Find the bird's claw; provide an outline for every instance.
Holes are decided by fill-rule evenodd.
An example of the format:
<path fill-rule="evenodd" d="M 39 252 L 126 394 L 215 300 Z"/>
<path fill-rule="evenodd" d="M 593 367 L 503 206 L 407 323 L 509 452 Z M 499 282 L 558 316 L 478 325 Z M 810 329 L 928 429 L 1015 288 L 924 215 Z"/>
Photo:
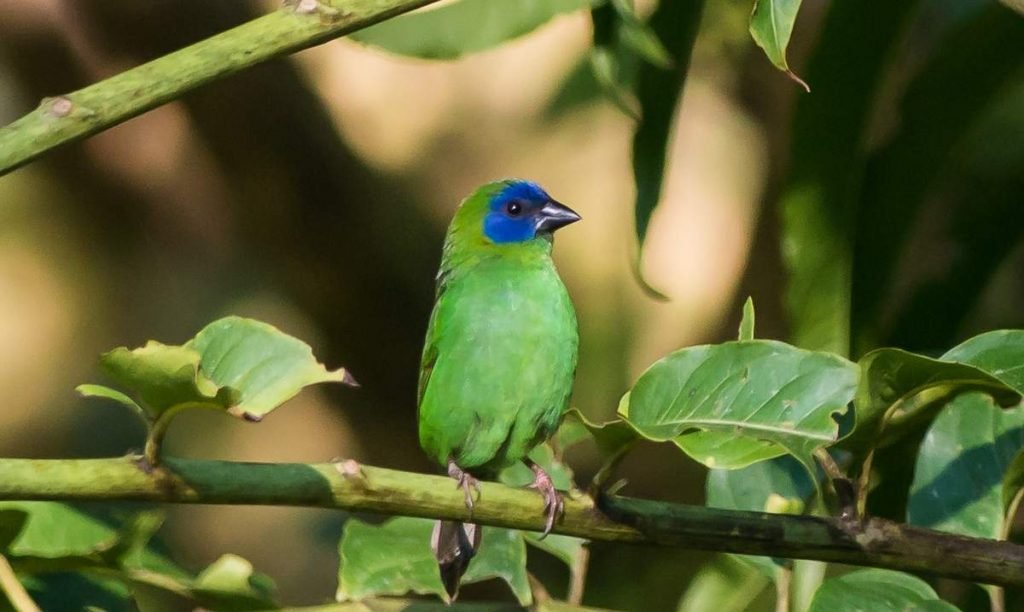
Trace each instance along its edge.
<path fill-rule="evenodd" d="M 473 491 L 476 490 L 476 497 L 479 498 L 481 489 L 479 480 L 461 468 L 453 461 L 449 459 L 448 468 L 448 475 L 456 480 L 456 488 L 462 489 L 464 493 L 466 508 L 472 513 L 474 505 L 474 500 Z"/>
<path fill-rule="evenodd" d="M 545 528 L 540 539 L 544 539 L 552 530 L 555 523 L 564 513 L 564 501 L 563 497 L 556 489 L 549 475 L 537 464 L 531 462 L 530 466 L 534 473 L 535 477 L 533 482 L 528 488 L 535 489 L 542 494 L 545 502 L 544 510 L 546 517 Z"/>

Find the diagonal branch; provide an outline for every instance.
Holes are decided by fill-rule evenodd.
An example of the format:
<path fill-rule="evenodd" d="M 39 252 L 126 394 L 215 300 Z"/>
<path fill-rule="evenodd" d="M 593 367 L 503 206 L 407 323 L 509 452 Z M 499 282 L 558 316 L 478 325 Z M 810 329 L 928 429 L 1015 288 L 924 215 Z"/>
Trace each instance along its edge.
<path fill-rule="evenodd" d="M 291 0 L 281 9 L 195 44 L 69 94 L 43 100 L 37 109 L 0 129 L 0 177 L 61 145 L 88 137 L 170 101 L 210 81 L 228 76 L 261 62 L 311 47 L 364 28 L 391 17 L 431 3 L 437 0 L 335 0 L 331 3 L 314 0 Z"/>
<path fill-rule="evenodd" d="M 734 511 L 619 497 L 602 498 L 599 509 L 589 497 L 580 496 L 566 501 L 565 516 L 554 532 L 596 540 L 671 546 L 736 553 L 819 560 L 919 572 L 991 584 L 1024 586 L 1024 545 L 951 535 L 874 518 L 866 521 Z M 214 504 L 307 506 L 431 518 L 468 519 L 463 496 L 450 479 L 359 465 L 350 460 L 340 464 L 266 464 L 165 458 L 163 469 L 144 471 L 135 457 L 105 459 L 71 460 L 0 459 L 0 500 L 125 501 Z M 480 500 L 473 508 L 474 523 L 538 531 L 544 527 L 543 499 L 534 492 L 483 482 Z"/>

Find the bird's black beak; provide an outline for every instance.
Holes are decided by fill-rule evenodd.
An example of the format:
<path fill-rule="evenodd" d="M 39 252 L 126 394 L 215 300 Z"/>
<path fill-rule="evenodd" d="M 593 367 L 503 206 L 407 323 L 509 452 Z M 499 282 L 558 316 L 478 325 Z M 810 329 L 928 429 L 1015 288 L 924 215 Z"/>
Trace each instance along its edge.
<path fill-rule="evenodd" d="M 581 216 L 570 208 L 554 200 L 550 200 L 543 207 L 537 216 L 536 229 L 537 233 L 544 232 L 553 232 L 560 228 L 580 220 Z"/>

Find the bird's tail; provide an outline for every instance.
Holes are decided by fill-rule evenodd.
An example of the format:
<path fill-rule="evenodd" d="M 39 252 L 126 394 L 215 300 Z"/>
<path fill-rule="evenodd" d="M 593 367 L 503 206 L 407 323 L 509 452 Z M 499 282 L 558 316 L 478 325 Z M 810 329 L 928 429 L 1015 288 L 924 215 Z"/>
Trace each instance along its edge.
<path fill-rule="evenodd" d="M 441 579 L 449 598 L 453 601 L 457 598 L 460 581 L 470 562 L 480 546 L 482 531 L 476 524 L 440 520 L 435 522 L 431 540 L 431 546 L 438 563 Z"/>

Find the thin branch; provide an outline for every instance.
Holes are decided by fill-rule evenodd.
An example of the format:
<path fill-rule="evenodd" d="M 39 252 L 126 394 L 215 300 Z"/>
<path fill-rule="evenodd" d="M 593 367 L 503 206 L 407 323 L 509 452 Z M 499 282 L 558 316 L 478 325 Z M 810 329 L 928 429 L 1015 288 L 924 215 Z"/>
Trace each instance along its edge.
<path fill-rule="evenodd" d="M 6 596 L 7 601 L 16 612 L 40 612 L 40 608 L 36 604 L 18 579 L 12 567 L 5 556 L 0 555 L 0 588 Z"/>
<path fill-rule="evenodd" d="M 575 558 L 573 562 L 570 566 L 570 585 L 567 597 L 567 603 L 577 606 L 582 605 L 587 574 L 589 567 L 590 550 L 588 544 L 583 544 L 576 552 Z"/>
<path fill-rule="evenodd" d="M 37 109 L 0 129 L 0 176 L 35 159 L 56 147 L 88 137 L 177 98 L 205 83 L 234 74 L 256 64 L 320 44 L 369 26 L 391 17 L 431 3 L 437 0 L 335 0 L 330 3 L 313 0 L 292 0 L 281 9 L 195 44 L 69 94 L 43 100 Z"/>
<path fill-rule="evenodd" d="M 776 576 L 775 585 L 776 591 L 775 612 L 790 612 L 791 588 L 792 588 L 793 568 L 782 566 L 776 568 Z"/>
<path fill-rule="evenodd" d="M 621 497 L 602 498 L 597 506 L 591 498 L 582 495 L 566 501 L 565 516 L 553 531 L 592 540 L 646 544 L 789 558 L 818 560 L 926 573 L 988 584 L 1024 586 L 1024 545 L 963 537 L 877 519 L 862 522 L 830 518 L 735 511 Z M 162 469 L 143 470 L 136 457 L 72 460 L 0 459 L 0 500 L 115 501 L 326 507 L 383 514 L 462 520 L 469 519 L 462 492 L 453 487 L 449 479 L 367 466 L 341 469 L 335 464 L 267 464 L 164 458 Z M 474 507 L 472 521 L 478 524 L 538 531 L 544 530 L 543 500 L 536 492 L 483 482 L 480 500 Z"/>

